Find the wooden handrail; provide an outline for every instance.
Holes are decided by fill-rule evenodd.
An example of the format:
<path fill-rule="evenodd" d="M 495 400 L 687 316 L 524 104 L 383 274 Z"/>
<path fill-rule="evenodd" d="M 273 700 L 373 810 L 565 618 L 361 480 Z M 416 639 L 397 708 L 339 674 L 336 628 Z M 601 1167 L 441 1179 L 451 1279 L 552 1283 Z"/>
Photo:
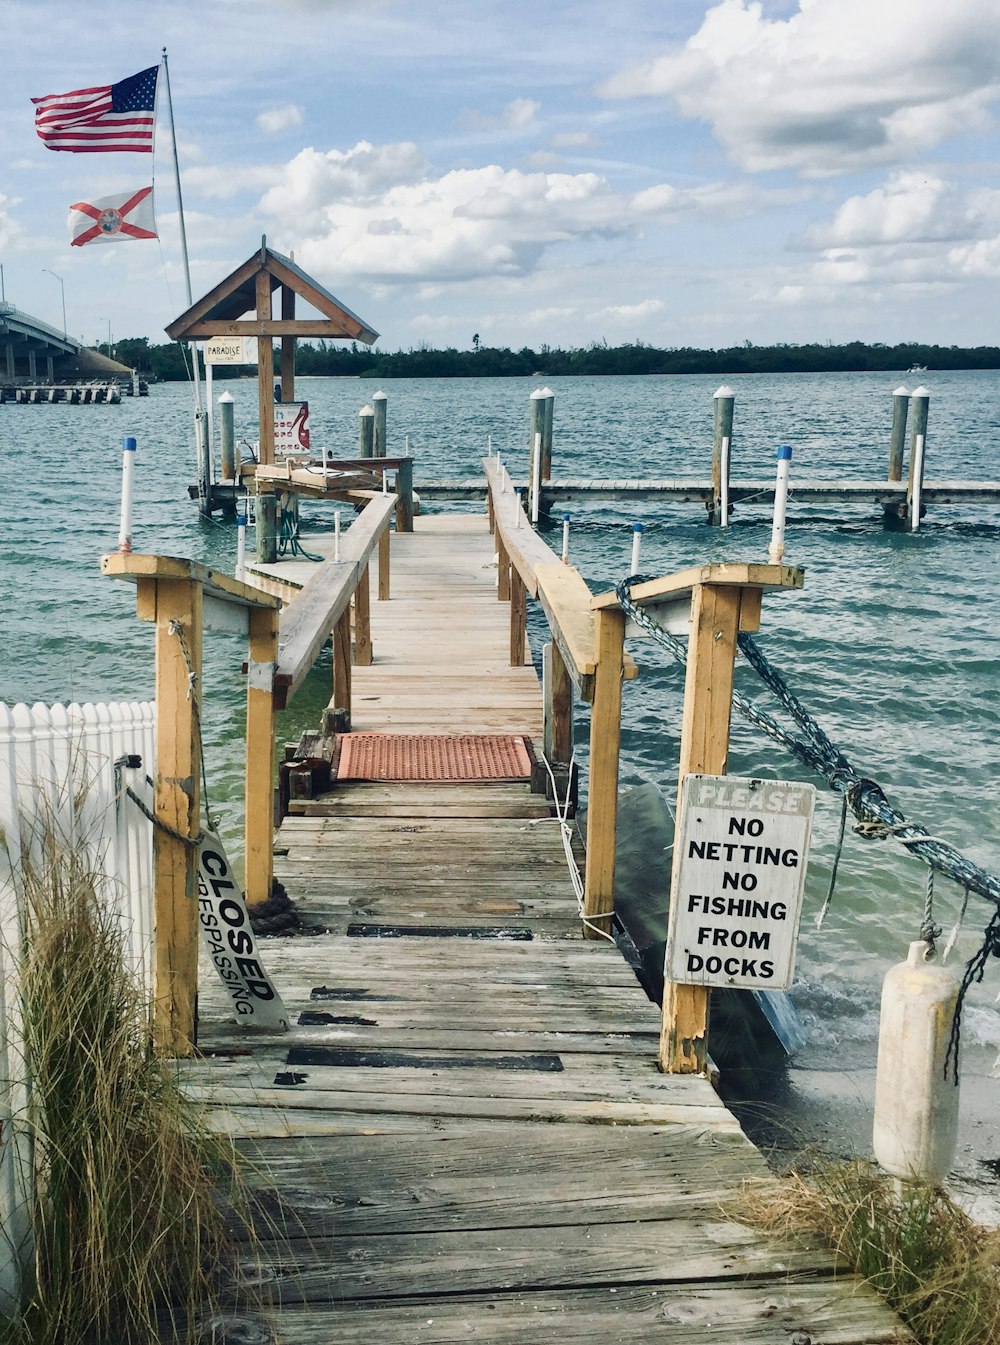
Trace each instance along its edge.
<path fill-rule="evenodd" d="M 494 459 L 484 459 L 483 463 L 492 502 L 494 525 L 510 562 L 528 593 L 533 597 L 538 597 L 536 567 L 560 561 L 555 553 L 533 529 L 512 487 L 506 490 L 502 489 L 502 470 Z"/>
<path fill-rule="evenodd" d="M 558 562 L 536 566 L 538 597 L 545 612 L 553 639 L 558 648 L 577 693 L 584 702 L 592 703 L 594 696 L 594 678 L 597 666 L 595 643 L 595 602 L 585 581 L 574 567 Z M 623 680 L 632 680 L 638 676 L 638 669 L 630 655 L 625 650 L 623 664 Z"/>
<path fill-rule="evenodd" d="M 386 531 L 397 503 L 395 495 L 372 498 L 340 540 L 340 559 L 328 559 L 320 565 L 304 586 L 299 596 L 282 611 L 279 627 L 279 650 L 274 679 L 275 709 L 282 709 L 301 684 L 331 633 L 346 611 L 362 577 L 366 575 L 369 558 Z"/>

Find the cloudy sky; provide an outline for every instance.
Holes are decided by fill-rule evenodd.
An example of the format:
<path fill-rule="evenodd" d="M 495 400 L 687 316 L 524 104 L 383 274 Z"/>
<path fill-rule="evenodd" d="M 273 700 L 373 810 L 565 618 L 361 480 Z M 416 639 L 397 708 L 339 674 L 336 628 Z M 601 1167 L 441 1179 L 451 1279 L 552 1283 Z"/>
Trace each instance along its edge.
<path fill-rule="evenodd" d="M 519 347 L 641 340 L 662 346 L 851 340 L 997 344 L 1000 264 L 1000 3 L 996 0 L 501 0 L 146 0 L 132 7 L 108 0 L 0 0 L 0 254 L 7 300 L 59 327 L 64 292 L 69 332 L 90 342 L 131 334 L 164 341 L 163 326 L 186 307 L 168 120 L 162 91 L 154 163 L 160 241 L 69 248 L 65 217 L 70 203 L 148 185 L 150 155 L 52 153 L 35 135 L 30 97 L 116 81 L 155 63 L 167 46 L 195 298 L 259 248 L 261 236 L 302 264 L 380 332 L 384 349 L 481 343 Z"/>

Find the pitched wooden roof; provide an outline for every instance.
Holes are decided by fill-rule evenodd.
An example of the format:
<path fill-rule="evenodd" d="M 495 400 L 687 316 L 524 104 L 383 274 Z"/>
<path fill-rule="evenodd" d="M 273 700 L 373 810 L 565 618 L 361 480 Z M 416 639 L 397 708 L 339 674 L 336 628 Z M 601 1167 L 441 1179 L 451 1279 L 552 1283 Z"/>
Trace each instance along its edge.
<path fill-rule="evenodd" d="M 176 340 L 205 339 L 215 336 L 239 335 L 316 337 L 353 340 L 372 345 L 379 334 L 288 258 L 269 250 L 263 237 L 261 249 L 166 327 L 167 336 Z M 256 311 L 258 277 L 263 273 L 267 275 L 271 293 L 280 287 L 285 287 L 306 301 L 322 315 L 305 318 L 257 318 Z"/>

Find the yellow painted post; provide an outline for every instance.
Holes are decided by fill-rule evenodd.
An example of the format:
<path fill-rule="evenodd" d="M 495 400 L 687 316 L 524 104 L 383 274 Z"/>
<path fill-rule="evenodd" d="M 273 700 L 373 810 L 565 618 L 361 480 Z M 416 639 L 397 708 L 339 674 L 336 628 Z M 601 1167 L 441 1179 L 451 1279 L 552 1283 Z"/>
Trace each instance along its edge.
<path fill-rule="evenodd" d="M 266 902 L 271 894 L 273 871 L 275 736 L 274 730 L 273 677 L 278 645 L 278 611 L 270 608 L 249 608 L 249 633 L 246 745 L 245 850 L 245 886 L 248 905 L 255 906 Z"/>
<path fill-rule="evenodd" d="M 379 537 L 378 550 L 378 601 L 388 601 L 390 597 L 390 533 L 387 527 Z"/>
<path fill-rule="evenodd" d="M 180 838 L 196 838 L 200 829 L 200 755 L 194 697 L 199 697 L 203 630 L 203 593 L 200 581 L 187 579 L 156 579 L 155 584 L 156 629 L 155 644 L 155 679 L 157 748 L 153 814 L 177 836 L 153 826 L 155 935 L 153 1027 L 157 1048 L 165 1054 L 190 1055 L 195 1046 L 198 960 L 197 921 L 197 848 Z"/>
<path fill-rule="evenodd" d="M 354 597 L 354 627 L 355 639 L 354 644 L 355 654 L 354 661 L 359 666 L 371 666 L 373 659 L 370 620 L 370 589 L 369 568 L 367 563 L 362 570 Z"/>
<path fill-rule="evenodd" d="M 625 618 L 619 607 L 598 610 L 595 614 L 595 682 L 591 716 L 587 838 L 584 902 L 584 917 L 599 929 L 609 932 L 613 901 L 623 666 Z M 600 935 L 585 925 L 583 936 L 594 939 Z"/>
<path fill-rule="evenodd" d="M 687 774 L 725 774 L 727 766 L 734 666 L 744 589 L 738 586 L 702 584 L 693 588 L 691 618 L 679 763 L 679 788 Z M 706 987 L 668 983 L 664 985 L 659 1067 L 666 1073 L 704 1073 L 708 1067 L 708 1028 L 710 992 Z M 680 824 L 679 791 L 677 817 Z M 674 850 L 675 866 L 680 855 Z"/>

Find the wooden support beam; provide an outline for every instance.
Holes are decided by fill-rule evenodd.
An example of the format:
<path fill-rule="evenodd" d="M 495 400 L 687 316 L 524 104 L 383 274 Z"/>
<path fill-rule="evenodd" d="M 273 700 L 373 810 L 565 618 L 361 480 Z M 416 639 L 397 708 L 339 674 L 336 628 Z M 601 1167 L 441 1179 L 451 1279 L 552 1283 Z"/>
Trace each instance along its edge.
<path fill-rule="evenodd" d="M 349 733 L 351 721 L 351 643 L 350 608 L 348 607 L 338 619 L 333 632 L 333 694 L 332 701 L 335 731 Z"/>
<path fill-rule="evenodd" d="M 698 584 L 693 591 L 679 765 L 679 788 L 688 773 L 725 774 L 727 766 L 733 676 L 744 591 L 738 586 Z M 675 984 L 668 981 L 664 986 L 659 1066 L 666 1073 L 705 1073 L 708 1068 L 708 1029 L 710 990 L 700 986 Z M 678 826 L 680 820 L 678 792 Z"/>
<path fill-rule="evenodd" d="M 396 476 L 396 493 L 397 497 L 396 514 L 396 531 L 408 533 L 413 532 L 413 458 L 404 458 L 399 461 Z"/>
<path fill-rule="evenodd" d="M 573 684 L 564 658 L 557 643 L 553 640 L 544 647 L 548 653 L 546 662 L 548 677 L 543 680 L 547 694 L 543 712 L 543 735 L 545 755 L 553 766 L 567 767 L 571 761 L 573 749 L 572 714 L 573 706 Z"/>
<path fill-rule="evenodd" d="M 505 602 L 510 601 L 511 593 L 511 564 L 499 529 L 496 534 L 496 539 L 498 562 L 498 580 L 497 593 L 498 601 Z"/>
<path fill-rule="evenodd" d="M 354 661 L 357 666 L 371 666 L 373 659 L 370 618 L 370 585 L 369 568 L 366 563 L 361 571 L 358 584 L 354 597 L 354 646 L 355 654 Z"/>
<path fill-rule="evenodd" d="M 526 639 L 526 589 L 516 570 L 512 570 L 510 578 L 510 666 L 515 667 L 523 665 L 525 661 Z"/>
<path fill-rule="evenodd" d="M 284 403 L 294 402 L 295 398 L 295 366 L 296 336 L 283 333 L 280 339 L 281 367 L 281 398 Z M 288 285 L 281 285 L 281 318 L 284 322 L 294 320 L 296 299 L 295 290 Z"/>
<path fill-rule="evenodd" d="M 157 755 L 154 788 L 154 815 L 163 826 L 153 827 L 155 931 L 153 1029 L 158 1051 L 171 1055 L 189 1056 L 195 1047 L 198 958 L 197 848 L 180 838 L 195 838 L 199 832 L 200 800 L 200 751 L 194 697 L 202 695 L 200 684 L 203 620 L 203 592 L 201 583 L 191 579 L 156 580 L 155 661 Z"/>
<path fill-rule="evenodd" d="M 271 465 L 274 461 L 274 427 L 273 394 L 274 368 L 272 340 L 270 336 L 260 336 L 258 344 L 259 441 L 258 460 L 260 464 Z M 270 277 L 262 270 L 256 277 L 256 312 L 259 320 L 269 320 L 271 315 L 271 296 Z"/>
<path fill-rule="evenodd" d="M 267 901 L 271 894 L 273 871 L 273 855 L 275 746 L 273 681 L 278 643 L 278 611 L 274 609 L 252 608 L 249 612 L 248 680 L 247 685 L 245 834 L 245 886 L 248 905 L 255 906 Z"/>
<path fill-rule="evenodd" d="M 379 536 L 378 553 L 378 601 L 387 601 L 390 597 L 390 532 L 386 530 Z"/>
<path fill-rule="evenodd" d="M 585 872 L 584 917 L 599 929 L 609 933 L 613 902 L 623 667 L 625 618 L 620 608 L 607 608 L 596 613 L 594 659 L 596 667 L 591 719 L 586 866 Z M 584 936 L 591 939 L 601 937 L 595 930 L 584 925 Z"/>

